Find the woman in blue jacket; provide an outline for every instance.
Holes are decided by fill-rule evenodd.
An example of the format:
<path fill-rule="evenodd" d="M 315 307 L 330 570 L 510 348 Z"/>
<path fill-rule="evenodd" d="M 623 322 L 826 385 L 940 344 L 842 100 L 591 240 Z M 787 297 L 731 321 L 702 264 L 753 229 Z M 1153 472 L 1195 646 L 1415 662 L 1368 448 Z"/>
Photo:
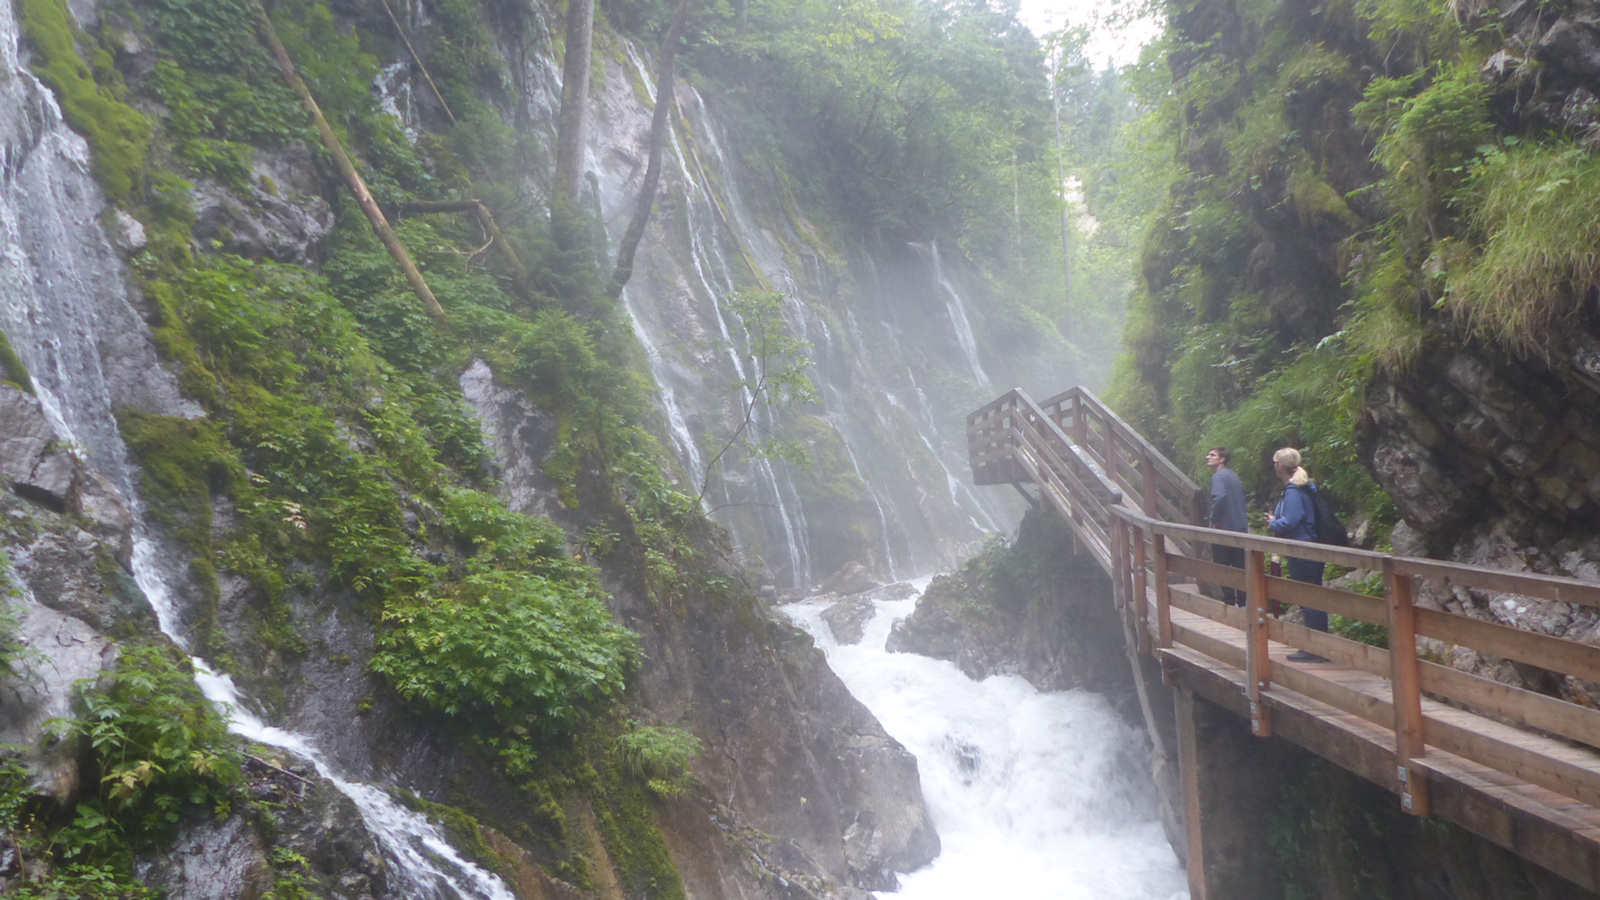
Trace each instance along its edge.
<path fill-rule="evenodd" d="M 1275 536 L 1292 540 L 1316 541 L 1318 537 L 1313 494 L 1317 488 L 1301 464 L 1301 454 L 1295 448 L 1282 448 L 1273 455 L 1276 475 L 1285 485 L 1283 496 L 1273 512 L 1266 516 L 1268 531 Z M 1288 577 L 1293 580 L 1321 585 L 1325 566 L 1323 562 L 1292 557 L 1288 557 Z M 1328 632 L 1328 614 L 1324 611 L 1301 606 L 1304 623 L 1311 630 Z M 1299 661 L 1327 661 L 1302 650 L 1290 655 L 1289 659 Z"/>

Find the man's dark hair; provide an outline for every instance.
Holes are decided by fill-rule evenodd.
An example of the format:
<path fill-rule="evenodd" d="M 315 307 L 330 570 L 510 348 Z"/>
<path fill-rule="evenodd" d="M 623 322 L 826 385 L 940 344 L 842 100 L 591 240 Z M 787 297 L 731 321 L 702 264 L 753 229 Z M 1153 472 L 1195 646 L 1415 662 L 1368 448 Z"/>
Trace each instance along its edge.
<path fill-rule="evenodd" d="M 1230 461 L 1231 455 L 1228 449 L 1224 447 L 1218 446 L 1210 448 L 1210 452 L 1215 452 L 1222 460 L 1225 466 Z"/>

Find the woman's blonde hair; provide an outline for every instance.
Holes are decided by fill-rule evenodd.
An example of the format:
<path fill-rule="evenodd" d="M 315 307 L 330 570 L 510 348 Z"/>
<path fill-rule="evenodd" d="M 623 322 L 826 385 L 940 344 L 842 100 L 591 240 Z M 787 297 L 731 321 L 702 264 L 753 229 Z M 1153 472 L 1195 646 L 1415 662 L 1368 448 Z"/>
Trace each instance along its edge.
<path fill-rule="evenodd" d="M 1309 475 L 1301 465 L 1302 459 L 1300 452 L 1294 448 L 1285 447 L 1275 452 L 1273 456 L 1274 463 L 1293 470 L 1288 483 L 1298 486 L 1306 486 L 1310 480 Z"/>

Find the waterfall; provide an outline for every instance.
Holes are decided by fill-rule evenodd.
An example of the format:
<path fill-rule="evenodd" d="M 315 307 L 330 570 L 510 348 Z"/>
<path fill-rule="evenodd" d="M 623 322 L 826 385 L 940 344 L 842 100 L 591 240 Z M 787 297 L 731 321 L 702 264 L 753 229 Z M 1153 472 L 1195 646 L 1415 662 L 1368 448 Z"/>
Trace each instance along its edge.
<path fill-rule="evenodd" d="M 964 453 L 933 426 L 936 419 L 915 383 L 916 366 L 941 351 L 928 349 L 916 329 L 903 336 L 873 316 L 866 335 L 857 327 L 857 311 L 893 289 L 830 270 L 845 254 L 829 254 L 825 236 L 793 202 L 760 196 L 762 174 L 741 169 L 741 156 L 692 83 L 678 88 L 679 115 L 665 147 L 661 193 L 622 303 L 648 361 L 664 426 L 658 436 L 698 486 L 716 449 L 708 433 L 731 425 L 729 408 L 751 400 L 734 382 L 749 380 L 751 365 L 738 348 L 742 334 L 723 303 L 732 290 L 767 284 L 788 293 L 782 314 L 793 334 L 814 344 L 812 377 L 825 399 L 823 408 L 797 411 L 823 419 L 838 436 L 872 496 L 847 512 L 896 572 L 940 564 L 1014 517 L 1017 507 L 1002 496 L 979 497 L 966 483 Z M 782 587 L 803 587 L 844 561 L 837 543 L 823 536 L 836 523 L 818 521 L 801 494 L 826 478 L 770 459 L 740 459 L 710 474 L 705 502 L 743 554 L 765 558 Z M 645 49 L 626 39 L 597 98 L 586 156 L 604 225 L 615 242 L 639 198 L 655 84 Z M 965 301 L 947 276 L 933 246 L 923 246 L 932 285 L 956 336 L 936 338 L 959 375 L 987 383 Z M 543 57 L 529 62 L 527 107 L 537 120 L 554 116 L 560 73 Z M 790 416 L 758 402 L 753 416 L 764 431 Z M 894 467 L 887 460 L 921 456 L 919 444 L 933 454 L 938 466 Z M 902 416 L 886 394 L 904 396 L 909 414 Z M 862 254 L 862 272 L 875 271 L 876 262 Z"/>
<path fill-rule="evenodd" d="M 945 305 L 958 344 L 976 381 L 982 386 L 989 386 L 991 382 L 978 359 L 977 342 L 966 312 L 965 302 L 943 271 L 937 244 L 931 243 L 927 245 L 911 244 L 912 249 L 929 258 L 933 276 L 945 295 Z"/>
<path fill-rule="evenodd" d="M 942 842 L 942 854 L 927 867 L 902 876 L 899 892 L 879 895 L 882 900 L 965 900 L 972 897 L 1024 897 L 1030 900 L 1187 900 L 1186 876 L 1167 842 L 1157 817 L 1155 790 L 1148 777 L 1149 738 L 1122 720 L 1102 696 L 1081 690 L 1041 694 L 1017 676 L 994 676 L 979 682 L 966 677 L 952 663 L 911 654 L 889 654 L 883 648 L 893 623 L 913 611 L 917 597 L 879 603 L 859 645 L 840 646 L 821 617 L 825 602 L 790 604 L 782 609 L 812 636 L 846 686 L 917 759 L 923 791 Z"/>
<path fill-rule="evenodd" d="M 159 547 L 145 523 L 135 475 L 112 410 L 122 403 L 198 416 L 199 409 L 179 398 L 175 380 L 159 364 L 147 329 L 127 294 L 121 257 L 99 225 L 105 201 L 89 173 L 89 150 L 85 141 L 66 127 L 53 95 L 19 62 L 17 23 L 10 3 L 0 16 L 0 328 L 31 371 L 39 397 L 57 432 L 118 489 L 134 516 L 133 579 L 150 601 L 163 633 L 187 649 L 182 619 L 163 574 L 181 555 L 168 555 Z M 307 737 L 268 727 L 246 711 L 230 682 L 213 674 L 202 660 L 194 660 L 197 684 L 229 717 L 233 733 L 301 754 L 354 802 L 393 866 L 399 895 L 420 900 L 513 900 L 513 895 L 497 877 L 461 858 L 427 819 L 400 806 L 381 789 L 340 778 Z M 125 230 L 136 231 L 137 225 L 119 214 Z"/>
<path fill-rule="evenodd" d="M 885 556 L 884 560 L 891 581 L 899 581 L 900 577 L 897 571 L 894 554 L 889 538 L 889 525 L 877 493 L 865 479 L 854 451 L 847 440 L 842 441 L 854 472 L 861 480 L 873 502 L 879 522 Z"/>

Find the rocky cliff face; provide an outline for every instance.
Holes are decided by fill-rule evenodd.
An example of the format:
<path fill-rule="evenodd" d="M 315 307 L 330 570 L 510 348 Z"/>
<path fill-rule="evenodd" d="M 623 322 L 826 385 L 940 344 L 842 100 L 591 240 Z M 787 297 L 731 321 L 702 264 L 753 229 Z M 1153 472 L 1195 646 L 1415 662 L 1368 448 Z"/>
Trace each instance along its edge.
<path fill-rule="evenodd" d="M 1365 513 L 1398 520 L 1393 543 L 1401 552 L 1593 578 L 1600 446 L 1594 279 L 1554 252 L 1550 266 L 1498 295 L 1521 245 L 1533 258 L 1568 239 L 1531 229 L 1584 201 L 1582 191 L 1541 208 L 1525 198 L 1496 213 L 1510 183 L 1529 183 L 1529 198 L 1561 190 L 1560 174 L 1505 177 L 1505 160 L 1556 160 L 1581 168 L 1592 159 L 1596 123 L 1593 10 L 1587 5 L 1477 4 L 1437 14 L 1391 6 L 1286 2 L 1267 10 L 1210 1 L 1174 10 L 1170 69 L 1181 98 L 1178 178 L 1168 212 L 1145 248 L 1143 318 L 1130 338 L 1141 371 L 1124 398 L 1124 412 L 1183 451 L 1219 443 L 1235 448 L 1236 467 L 1266 503 L 1274 488 L 1265 459 L 1276 446 L 1302 446 L 1315 477 L 1341 498 L 1373 497 Z M 1583 640 L 1594 639 L 1590 613 L 1514 598 L 1458 592 L 1426 601 Z M 1588 687 L 1468 657 L 1460 665 L 1579 695 Z"/>
<path fill-rule="evenodd" d="M 695 586 L 665 592 L 623 502 L 596 469 L 553 478 L 570 432 L 556 412 L 479 358 L 464 360 L 441 379 L 486 441 L 481 473 L 512 511 L 553 518 L 594 561 L 616 617 L 639 634 L 643 660 L 626 705 L 627 715 L 688 730 L 704 741 L 687 794 L 648 793 L 620 760 L 582 742 L 550 751 L 523 782 L 510 778 L 442 716 L 421 714 L 369 671 L 381 627 L 370 601 L 315 563 L 276 572 L 275 595 L 227 564 L 223 548 L 251 515 L 218 463 L 188 461 L 200 501 L 178 512 L 151 493 L 159 479 L 132 463 L 119 422 L 150 415 L 184 433 L 207 427 L 208 413 L 180 389 L 170 309 L 148 287 L 145 226 L 111 204 L 90 174 L 90 150 L 28 67 L 10 12 L 0 19 L 0 331 L 6 339 L 0 373 L 0 543 L 23 650 L 0 669 L 0 742 L 38 747 L 43 720 L 74 710 L 74 683 L 116 672 L 118 646 L 156 645 L 188 679 L 174 643 L 202 650 L 246 687 L 248 706 L 317 745 L 317 753 L 250 749 L 243 786 L 249 806 L 172 821 L 172 834 L 138 845 L 137 877 L 178 897 L 250 897 L 299 885 L 332 897 L 381 897 L 413 892 L 379 822 L 330 776 L 409 787 L 406 800 L 446 823 L 471 864 L 497 871 L 524 896 L 859 897 L 932 858 L 939 844 L 921 801 L 915 762 L 842 687 L 804 636 L 771 617 L 735 557 L 765 561 L 782 584 L 804 584 L 854 556 L 887 573 L 944 562 L 1005 514 L 959 485 L 948 397 L 931 397 L 913 374 L 960 345 L 949 313 L 962 303 L 949 273 L 911 253 L 909 304 L 934 296 L 947 318 L 921 332 L 895 330 L 892 308 L 852 308 L 872 290 L 829 268 L 842 259 L 807 243 L 804 216 L 742 184 L 703 100 L 688 89 L 683 112 L 701 146 L 680 142 L 626 302 L 660 385 L 662 435 L 680 451 L 685 485 L 704 475 L 708 434 L 724 427 L 738 367 L 720 297 L 751 279 L 790 290 L 790 324 L 814 343 L 828 405 L 791 421 L 826 465 L 807 475 L 753 462 L 718 475 L 714 497 L 761 512 L 728 514 L 733 540 L 713 524 L 697 524 L 680 549 L 705 571 Z M 187 190 L 192 242 L 164 253 L 223 252 L 295 266 L 327 265 L 340 188 L 307 145 L 231 148 L 247 161 Z M 596 204 L 609 215 L 627 202 L 647 113 L 648 66 L 623 38 L 612 34 L 591 161 Z M 532 142 L 549 133 L 554 64 L 529 29 L 495 29 L 508 79 L 493 92 Z M 156 52 L 120 8 L 104 23 L 94 3 L 72 3 L 78 26 L 112 46 L 135 92 L 159 75 Z M 46 815 L 92 793 L 76 743 L 24 758 Z M 426 123 L 420 72 L 397 58 L 372 88 L 420 141 Z M 385 440 L 356 417 L 338 424 L 343 449 L 369 454 Z M 427 544 L 426 506 L 409 505 L 399 521 L 433 565 L 446 558 Z M 405 3 L 399 17 L 434 40 L 447 40 L 431 4 Z M 0 855 L 0 887 L 42 874 L 38 862 Z M 305 519 L 294 505 L 278 524 L 304 531 Z M 503 897 L 488 876 L 467 893 Z M 382 408 L 386 389 L 374 386 L 367 402 Z M 173 111 L 140 94 L 158 119 Z"/>
<path fill-rule="evenodd" d="M 973 490 L 965 473 L 964 414 L 1010 384 L 1025 383 L 1049 396 L 1077 378 L 1069 363 L 1044 355 L 992 353 L 982 312 L 982 286 L 967 286 L 960 261 L 942 258 L 936 245 L 865 248 L 816 223 L 769 166 L 744 151 L 716 114 L 716 99 L 688 83 L 678 93 L 683 126 L 668 147 L 656 209 L 623 300 L 655 381 L 664 441 L 682 463 L 681 484 L 692 494 L 706 483 L 708 504 L 749 561 L 764 564 L 779 587 L 808 589 L 851 560 L 864 563 L 880 578 L 892 580 L 952 565 L 977 546 L 987 532 L 1008 528 L 1020 511 L 1012 498 Z M 757 429 L 804 445 L 813 463 L 809 469 L 735 452 L 713 468 L 713 461 L 743 414 L 739 384 L 755 381 L 729 293 L 776 289 L 786 297 L 782 314 L 792 334 L 808 343 L 820 402 L 798 410 L 755 409 Z M 602 67 L 589 150 L 592 199 L 615 239 L 633 208 L 647 153 L 653 77 L 646 56 L 626 42 L 595 62 Z M 518 114 L 552 146 L 559 96 L 559 69 L 543 47 L 505 45 L 513 76 L 523 87 Z"/>
<path fill-rule="evenodd" d="M 918 601 L 916 612 L 895 625 L 887 646 L 891 652 L 910 652 L 951 661 L 975 680 L 998 674 L 1019 674 L 1043 692 L 1082 688 L 1109 696 L 1126 713 L 1139 718 L 1123 646 L 1110 638 L 1123 628 L 1110 601 L 1110 581 L 1091 557 L 1072 555 L 1070 531 L 1047 510 L 1035 510 L 1026 515 L 1012 547 L 991 549 L 956 571 L 936 578 Z"/>

